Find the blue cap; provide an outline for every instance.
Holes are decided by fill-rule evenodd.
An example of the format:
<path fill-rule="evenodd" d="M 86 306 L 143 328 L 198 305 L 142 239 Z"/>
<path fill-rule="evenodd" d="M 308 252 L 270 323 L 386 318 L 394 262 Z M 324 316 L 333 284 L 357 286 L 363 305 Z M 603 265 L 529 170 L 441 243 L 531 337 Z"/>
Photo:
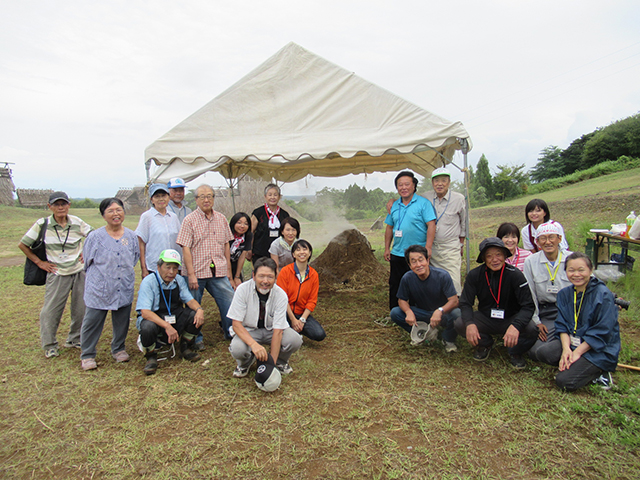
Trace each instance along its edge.
<path fill-rule="evenodd" d="M 152 184 L 149 188 L 149 198 L 153 197 L 153 195 L 159 191 L 165 192 L 168 196 L 170 192 L 168 190 L 167 186 L 164 184 Z"/>

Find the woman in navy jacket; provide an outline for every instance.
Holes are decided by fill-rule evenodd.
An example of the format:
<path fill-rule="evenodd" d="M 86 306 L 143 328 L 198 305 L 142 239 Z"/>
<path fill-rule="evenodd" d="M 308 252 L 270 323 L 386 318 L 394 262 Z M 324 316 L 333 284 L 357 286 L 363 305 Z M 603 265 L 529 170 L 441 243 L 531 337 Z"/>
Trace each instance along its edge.
<path fill-rule="evenodd" d="M 614 302 L 614 295 L 603 282 L 591 276 L 593 268 L 591 260 L 584 253 L 576 252 L 567 257 L 565 268 L 569 281 L 574 285 L 561 289 L 557 296 L 558 315 L 555 322 L 556 338 L 539 350 L 539 359 L 546 363 L 559 366 L 559 372 L 556 377 L 558 387 L 568 391 L 574 391 L 596 380 L 605 387 L 612 385 L 610 373 L 616 369 L 620 347 L 620 339 L 618 319 L 618 308 Z M 599 379 L 604 373 L 604 380 Z"/>

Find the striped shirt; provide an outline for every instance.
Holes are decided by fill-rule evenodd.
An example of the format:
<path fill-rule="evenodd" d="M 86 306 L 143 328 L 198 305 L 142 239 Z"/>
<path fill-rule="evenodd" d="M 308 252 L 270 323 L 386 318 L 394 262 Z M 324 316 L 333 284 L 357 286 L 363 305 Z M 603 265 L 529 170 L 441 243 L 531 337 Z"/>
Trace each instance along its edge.
<path fill-rule="evenodd" d="M 152 207 L 141 215 L 138 225 L 135 232 L 145 244 L 145 258 L 146 266 L 149 271 L 157 271 L 157 263 L 161 252 L 167 249 L 176 249 L 181 255 L 181 248 L 176 242 L 177 237 L 180 229 L 180 222 L 177 215 L 167 209 L 165 216 Z"/>
<path fill-rule="evenodd" d="M 506 259 L 506 263 L 515 267 L 521 271 L 523 271 L 526 258 L 532 255 L 531 251 L 516 247 L 516 252 L 510 257 Z"/>
<path fill-rule="evenodd" d="M 76 274 L 82 270 L 83 266 L 80 260 L 83 245 L 82 240 L 91 232 L 91 226 L 76 216 L 67 215 L 67 223 L 64 228 L 56 221 L 54 216 L 50 215 L 48 224 L 44 239 L 46 247 L 47 260 L 51 263 L 55 264 L 57 268 L 57 274 L 63 276 Z M 26 233 L 20 241 L 25 245 L 30 248 L 37 240 L 46 217 L 37 220 L 31 228 Z"/>
<path fill-rule="evenodd" d="M 212 211 L 211 218 L 207 218 L 202 209 L 198 208 L 184 218 L 177 240 L 178 244 L 191 250 L 194 273 L 198 279 L 213 278 L 210 265 L 213 261 L 216 268 L 216 278 L 227 276 L 228 267 L 225 255 L 225 247 L 234 237 L 224 216 L 220 212 Z"/>

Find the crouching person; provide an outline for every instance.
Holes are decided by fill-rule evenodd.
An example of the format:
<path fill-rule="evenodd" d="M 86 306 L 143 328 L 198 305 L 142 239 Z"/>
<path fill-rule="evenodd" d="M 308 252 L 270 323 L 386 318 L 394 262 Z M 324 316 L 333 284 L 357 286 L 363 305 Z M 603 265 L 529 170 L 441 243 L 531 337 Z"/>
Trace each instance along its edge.
<path fill-rule="evenodd" d="M 405 259 L 412 271 L 405 273 L 401 280 L 397 295 L 399 306 L 392 309 L 390 314 L 391 320 L 409 333 L 418 321 L 429 323 L 431 328 L 443 327 L 442 338 L 446 353 L 458 351 L 455 342 L 457 335 L 454 325 L 455 320 L 461 315 L 458 305 L 458 299 L 452 278 L 445 270 L 430 266 L 430 259 L 427 248 L 420 245 L 412 245 L 405 250 Z"/>
<path fill-rule="evenodd" d="M 256 359 L 265 362 L 269 356 L 263 345 L 270 344 L 270 354 L 276 361 L 276 366 L 282 374 L 288 374 L 293 371 L 288 362 L 291 355 L 302 346 L 302 336 L 289 327 L 287 320 L 288 297 L 283 289 L 276 285 L 276 264 L 272 259 L 264 257 L 255 261 L 252 279 L 237 287 L 227 316 L 232 320 L 234 334 L 229 349 L 237 364 L 232 376 L 239 378 L 245 377 Z"/>
<path fill-rule="evenodd" d="M 143 279 L 140 286 L 136 308 L 138 314 L 137 327 L 140 333 L 140 339 L 143 351 L 147 360 L 143 370 L 146 375 L 153 375 L 157 369 L 157 339 L 172 345 L 180 338 L 180 350 L 182 358 L 194 362 L 201 358 L 193 349 L 195 340 L 204 322 L 204 315 L 201 306 L 192 296 L 185 279 L 177 273 L 181 265 L 180 254 L 175 250 L 169 249 L 161 252 L 157 265 L 157 271 Z"/>
<path fill-rule="evenodd" d="M 538 336 L 538 329 L 530 321 L 534 312 L 534 304 L 529 286 L 522 272 L 513 266 L 505 263 L 511 252 L 498 237 L 490 237 L 480 242 L 480 252 L 476 262 L 483 264 L 470 271 L 466 278 L 460 301 L 461 317 L 455 324 L 458 334 L 466 336 L 467 340 L 475 349 L 473 355 L 474 360 L 481 362 L 487 359 L 494 343 L 493 335 L 502 336 L 511 358 L 512 367 L 523 369 L 527 366 L 523 356 L 534 344 Z M 478 301 L 477 311 L 473 309 L 476 297 Z"/>

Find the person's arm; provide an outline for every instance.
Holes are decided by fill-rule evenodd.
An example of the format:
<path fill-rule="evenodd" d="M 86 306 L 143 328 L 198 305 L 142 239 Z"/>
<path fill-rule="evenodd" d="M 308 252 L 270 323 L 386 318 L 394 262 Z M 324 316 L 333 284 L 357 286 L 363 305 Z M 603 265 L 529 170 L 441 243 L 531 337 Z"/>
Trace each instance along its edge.
<path fill-rule="evenodd" d="M 194 323 L 197 328 L 202 326 L 204 323 L 204 315 L 203 310 L 199 303 L 194 299 L 193 299 L 185 303 L 188 307 L 196 312 L 194 319 Z"/>
<path fill-rule="evenodd" d="M 140 311 L 142 318 L 152 322 L 164 329 L 167 335 L 169 344 L 173 343 L 179 339 L 179 334 L 172 325 L 161 318 L 157 314 L 150 310 L 146 309 L 141 309 Z"/>
<path fill-rule="evenodd" d="M 251 336 L 244 326 L 242 322 L 237 320 L 232 320 L 232 326 L 235 333 L 238 338 L 243 341 L 246 345 L 250 347 L 253 353 L 258 360 L 262 361 L 266 361 L 268 357 L 266 349 L 256 341 Z M 274 335 L 275 337 L 275 330 Z M 273 339 L 272 342 L 273 345 Z"/>
<path fill-rule="evenodd" d="M 454 309 L 458 307 L 459 301 L 457 294 L 447 298 L 447 302 L 443 307 L 442 305 L 442 310 L 436 309 L 433 313 L 431 317 L 430 323 L 431 327 L 435 328 L 439 326 L 442 320 L 443 315 L 449 313 Z"/>
<path fill-rule="evenodd" d="M 408 325 L 412 326 L 416 325 L 417 321 L 414 313 L 411 309 L 408 301 L 400 299 L 398 299 L 398 305 L 401 310 L 405 313 L 405 320 Z"/>
<path fill-rule="evenodd" d="M 283 330 L 274 328 L 272 338 L 270 351 L 271 355 L 275 362 L 277 362 L 282 342 Z"/>
<path fill-rule="evenodd" d="M 386 261 L 390 261 L 391 255 L 390 250 L 393 237 L 393 228 L 392 226 L 387 224 L 386 226 L 384 238 L 385 249 L 384 252 L 384 258 Z"/>
<path fill-rule="evenodd" d="M 142 278 L 145 278 L 149 273 L 146 263 L 146 256 L 145 258 L 146 250 L 146 244 L 142 239 L 142 238 L 138 236 L 138 240 L 140 255 L 140 260 L 141 274 Z"/>
<path fill-rule="evenodd" d="M 37 257 L 28 246 L 21 242 L 18 245 L 19 248 L 25 255 L 28 258 L 39 268 L 49 273 L 56 273 L 57 269 L 56 265 L 48 261 L 44 261 Z"/>
<path fill-rule="evenodd" d="M 431 257 L 433 244 L 435 238 L 436 232 L 436 220 L 432 220 L 427 223 L 427 238 L 425 246 L 428 252 L 430 258 Z"/>
<path fill-rule="evenodd" d="M 252 215 L 251 218 L 251 232 L 254 234 L 258 226 L 259 221 L 258 220 L 255 216 L 256 215 Z"/>
<path fill-rule="evenodd" d="M 183 254 L 183 264 L 187 271 L 189 289 L 194 290 L 198 290 L 199 286 L 197 277 L 196 277 L 193 265 L 193 259 L 190 247 L 182 246 Z"/>
<path fill-rule="evenodd" d="M 276 263 L 277 272 L 279 273 L 280 271 L 279 263 L 278 259 L 278 255 L 276 254 L 270 253 L 270 256 L 272 260 Z"/>
<path fill-rule="evenodd" d="M 227 276 L 230 282 L 234 288 L 235 290 L 235 285 L 233 281 L 233 275 L 231 262 L 230 257 L 230 247 L 228 242 L 224 242 L 224 254 L 227 264 Z"/>
<path fill-rule="evenodd" d="M 235 287 L 239 286 L 242 282 L 241 283 L 241 278 L 244 264 L 247 256 L 247 250 L 243 251 L 239 258 L 237 262 L 236 272 L 234 272 L 234 280 L 231 285 L 234 285 L 235 283 Z"/>
<path fill-rule="evenodd" d="M 298 319 L 292 310 L 290 305 L 287 305 L 287 316 L 291 324 L 291 328 L 293 328 L 296 332 L 300 333 L 304 327 L 304 323 Z M 306 308 L 302 316 L 302 317 L 306 318 L 310 312 Z"/>

